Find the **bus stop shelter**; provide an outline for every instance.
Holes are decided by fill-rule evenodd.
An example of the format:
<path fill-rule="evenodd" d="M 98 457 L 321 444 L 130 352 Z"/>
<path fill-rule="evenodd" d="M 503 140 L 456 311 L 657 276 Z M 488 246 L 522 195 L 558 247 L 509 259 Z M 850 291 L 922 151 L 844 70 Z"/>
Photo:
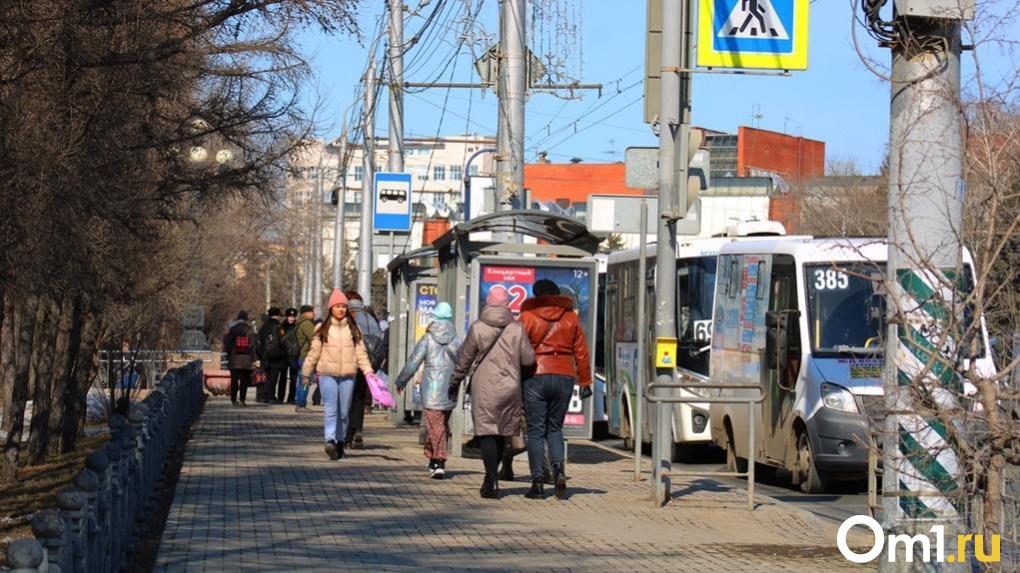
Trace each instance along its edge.
<path fill-rule="evenodd" d="M 436 263 L 436 248 L 428 246 L 397 256 L 387 266 L 392 295 L 388 364 L 392 392 L 397 375 L 403 367 L 413 346 L 425 333 L 437 302 L 436 289 L 438 270 Z M 405 414 L 422 408 L 415 401 L 414 389 L 410 387 L 397 400 L 397 407 L 392 414 L 392 421 L 399 425 L 405 418 Z"/>
<path fill-rule="evenodd" d="M 521 303 L 532 295 L 532 286 L 538 279 L 554 280 L 564 293 L 573 298 L 588 340 L 593 362 L 595 353 L 595 326 L 598 290 L 598 264 L 594 256 L 603 237 L 591 233 L 583 223 L 574 218 L 542 211 L 519 210 L 490 214 L 456 225 L 433 242 L 438 258 L 438 300 L 448 301 L 453 308 L 455 325 L 461 337 L 465 336 L 471 321 L 475 319 L 490 290 L 500 288 L 508 290 L 511 311 L 519 315 Z M 592 401 L 579 399 L 576 387 L 564 428 L 566 437 L 587 438 L 591 436 L 592 416 Z M 469 400 L 465 400 L 463 385 L 460 400 L 451 418 L 451 455 L 460 456 L 465 438 L 472 434 Z"/>

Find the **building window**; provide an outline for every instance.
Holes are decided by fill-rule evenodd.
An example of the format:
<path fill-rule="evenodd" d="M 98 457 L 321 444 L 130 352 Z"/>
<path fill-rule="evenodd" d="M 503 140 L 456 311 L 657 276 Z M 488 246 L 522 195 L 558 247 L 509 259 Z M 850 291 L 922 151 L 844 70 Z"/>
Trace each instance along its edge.
<path fill-rule="evenodd" d="M 462 166 L 458 165 L 451 165 L 449 168 L 450 175 L 450 179 L 454 181 L 458 181 L 462 180 Z"/>
<path fill-rule="evenodd" d="M 354 181 L 359 182 L 363 180 L 363 166 L 354 166 Z"/>
<path fill-rule="evenodd" d="M 446 169 L 444 165 L 437 165 L 433 167 L 433 179 L 437 181 L 446 181 Z"/>
<path fill-rule="evenodd" d="M 472 164 L 470 168 L 469 172 L 472 177 L 477 176 L 479 173 L 479 166 L 475 164 Z"/>
<path fill-rule="evenodd" d="M 421 166 L 411 167 L 411 172 L 415 174 L 418 181 L 428 181 L 428 172 L 426 168 Z"/>

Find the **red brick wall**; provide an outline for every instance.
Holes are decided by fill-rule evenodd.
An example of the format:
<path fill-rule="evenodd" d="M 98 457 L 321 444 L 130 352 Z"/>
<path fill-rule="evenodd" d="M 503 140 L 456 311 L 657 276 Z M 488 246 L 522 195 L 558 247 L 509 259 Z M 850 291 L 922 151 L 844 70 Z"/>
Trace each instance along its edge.
<path fill-rule="evenodd" d="M 800 220 L 800 211 L 796 197 L 790 194 L 770 198 L 769 207 L 769 219 L 783 224 L 788 234 L 797 234 Z"/>
<path fill-rule="evenodd" d="M 625 167 L 624 163 L 568 163 L 564 164 L 548 163 L 525 164 L 524 186 L 532 191 L 532 200 L 543 201 L 555 201 L 564 200 L 569 203 L 585 202 L 590 194 L 619 194 L 642 195 L 643 191 L 626 187 L 624 183 Z"/>
<path fill-rule="evenodd" d="M 790 184 L 797 184 L 812 178 L 824 175 L 825 165 L 825 142 L 742 126 L 738 130 L 738 173 L 743 176 L 750 176 L 752 168 L 760 169 L 783 174 Z"/>
<path fill-rule="evenodd" d="M 447 232 L 450 228 L 450 223 L 448 219 L 442 218 L 438 218 L 434 219 L 427 219 L 425 222 L 423 232 L 423 245 L 431 245 L 432 242 Z"/>

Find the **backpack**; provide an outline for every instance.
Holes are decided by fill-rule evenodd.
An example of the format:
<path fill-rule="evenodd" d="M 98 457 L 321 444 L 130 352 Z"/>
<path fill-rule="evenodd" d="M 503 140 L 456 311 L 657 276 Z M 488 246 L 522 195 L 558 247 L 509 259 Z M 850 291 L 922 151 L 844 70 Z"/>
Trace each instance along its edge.
<path fill-rule="evenodd" d="M 290 359 L 296 359 L 300 356 L 301 348 L 298 339 L 298 327 L 295 325 L 282 336 L 281 343 L 284 347 Z"/>
<path fill-rule="evenodd" d="M 252 352 L 251 341 L 248 334 L 239 334 L 234 338 L 233 351 L 235 355 L 250 355 Z"/>
<path fill-rule="evenodd" d="M 281 359 L 286 357 L 286 348 L 283 346 L 281 337 L 278 328 L 275 327 L 266 329 L 263 335 L 263 339 L 261 342 L 261 346 L 266 356 L 267 360 L 272 361 Z"/>

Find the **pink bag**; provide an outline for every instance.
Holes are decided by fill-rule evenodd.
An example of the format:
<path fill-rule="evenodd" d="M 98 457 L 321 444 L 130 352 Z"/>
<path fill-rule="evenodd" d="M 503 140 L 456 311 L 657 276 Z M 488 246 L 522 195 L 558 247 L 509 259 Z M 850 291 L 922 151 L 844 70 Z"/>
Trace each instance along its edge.
<path fill-rule="evenodd" d="M 384 374 L 370 374 L 366 376 L 366 381 L 373 397 L 373 401 L 381 406 L 388 408 L 395 408 L 395 401 L 388 388 L 388 381 Z"/>

